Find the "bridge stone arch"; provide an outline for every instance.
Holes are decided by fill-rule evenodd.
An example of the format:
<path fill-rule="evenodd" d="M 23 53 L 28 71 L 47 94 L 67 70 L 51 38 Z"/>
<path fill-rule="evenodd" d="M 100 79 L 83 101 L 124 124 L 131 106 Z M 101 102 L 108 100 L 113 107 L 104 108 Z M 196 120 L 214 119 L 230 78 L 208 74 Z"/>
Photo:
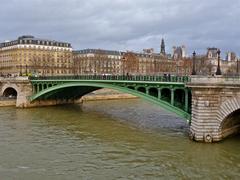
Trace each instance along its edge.
<path fill-rule="evenodd" d="M 11 96 L 15 96 L 17 99 L 17 95 L 18 96 L 20 92 L 20 88 L 15 84 L 6 84 L 2 87 L 1 96 L 7 97 Z"/>
<path fill-rule="evenodd" d="M 138 92 L 139 88 L 144 88 L 147 92 L 147 87 L 141 86 L 137 87 L 134 90 L 127 87 L 128 86 L 124 87 L 117 85 L 104 83 L 100 83 L 94 82 L 95 83 L 79 82 L 73 82 L 69 83 L 64 83 L 58 84 L 43 90 L 37 93 L 30 97 L 30 101 L 33 102 L 33 101 L 45 96 L 49 94 L 54 95 L 55 92 L 60 92 L 60 94 L 62 89 L 69 88 L 75 89 L 78 87 L 96 87 L 94 88 L 89 90 L 79 95 L 83 95 L 100 88 L 108 88 L 120 91 L 126 93 L 134 95 L 156 104 L 157 104 L 163 108 L 172 112 L 185 119 L 190 120 L 190 114 L 181 109 L 178 108 L 160 99 L 151 96 L 146 93 L 139 91 Z M 65 95 L 64 91 L 62 95 Z M 82 89 L 77 89 L 80 90 Z"/>
<path fill-rule="evenodd" d="M 240 133 L 240 97 L 234 97 L 229 99 L 228 100 L 223 102 L 220 106 L 217 116 L 217 120 L 219 123 L 218 131 L 221 132 L 222 139 L 228 136 L 233 134 Z"/>

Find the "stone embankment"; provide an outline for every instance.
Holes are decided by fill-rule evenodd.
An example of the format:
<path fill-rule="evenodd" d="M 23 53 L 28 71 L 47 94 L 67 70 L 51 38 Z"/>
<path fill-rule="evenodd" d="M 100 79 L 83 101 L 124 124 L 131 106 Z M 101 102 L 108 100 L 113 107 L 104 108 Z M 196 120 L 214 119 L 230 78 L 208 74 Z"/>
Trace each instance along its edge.
<path fill-rule="evenodd" d="M 108 100 L 125 99 L 131 99 L 136 98 L 138 97 L 129 94 L 123 93 L 120 92 L 115 90 L 109 89 L 101 89 L 99 90 L 98 90 L 82 97 L 81 100 L 82 101 L 91 101 L 104 100 Z"/>
<path fill-rule="evenodd" d="M 16 99 L 6 99 L 0 98 L 0 107 L 16 106 Z"/>

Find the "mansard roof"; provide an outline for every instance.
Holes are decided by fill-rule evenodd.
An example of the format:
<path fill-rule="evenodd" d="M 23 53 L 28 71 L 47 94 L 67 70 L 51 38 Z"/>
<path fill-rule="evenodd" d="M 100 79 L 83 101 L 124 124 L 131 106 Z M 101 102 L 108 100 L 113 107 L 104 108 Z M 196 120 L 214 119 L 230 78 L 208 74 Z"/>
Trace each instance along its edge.
<path fill-rule="evenodd" d="M 97 49 L 84 49 L 82 50 L 77 50 L 73 52 L 76 54 L 91 54 L 89 53 L 94 54 L 99 54 L 114 55 L 123 55 L 124 52 L 111 50 Z"/>
<path fill-rule="evenodd" d="M 53 40 L 38 38 L 33 37 L 35 36 L 28 35 L 24 35 L 19 37 L 18 36 L 17 40 L 2 42 L 4 43 L 0 43 L 0 48 L 7 47 L 20 44 L 28 44 L 41 45 L 54 46 L 63 47 L 67 47 L 71 48 L 71 44 L 66 42 L 62 42 Z"/>

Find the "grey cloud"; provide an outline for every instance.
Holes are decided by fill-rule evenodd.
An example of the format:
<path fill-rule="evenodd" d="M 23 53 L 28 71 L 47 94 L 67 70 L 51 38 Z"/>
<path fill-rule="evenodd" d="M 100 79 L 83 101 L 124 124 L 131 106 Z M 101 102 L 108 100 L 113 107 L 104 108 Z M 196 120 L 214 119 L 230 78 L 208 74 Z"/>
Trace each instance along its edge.
<path fill-rule="evenodd" d="M 90 0 L 86 1 L 82 0 L 15 0 L 2 0 L 0 8 L 0 40 L 13 39 L 22 34 L 32 34 L 39 37 L 62 40 L 71 42 L 75 49 L 90 48 L 98 48 L 128 50 L 132 50 L 139 51 L 144 48 L 152 47 L 159 51 L 159 44 L 162 37 L 166 39 L 167 50 L 171 51 L 171 46 L 185 44 L 189 53 L 195 50 L 203 53 L 208 46 L 215 46 L 220 48 L 224 51 L 231 50 L 239 52 L 240 44 L 237 38 L 240 31 L 237 20 L 239 16 L 240 1 L 236 0 L 227 1 L 223 0 L 159 0 Z"/>

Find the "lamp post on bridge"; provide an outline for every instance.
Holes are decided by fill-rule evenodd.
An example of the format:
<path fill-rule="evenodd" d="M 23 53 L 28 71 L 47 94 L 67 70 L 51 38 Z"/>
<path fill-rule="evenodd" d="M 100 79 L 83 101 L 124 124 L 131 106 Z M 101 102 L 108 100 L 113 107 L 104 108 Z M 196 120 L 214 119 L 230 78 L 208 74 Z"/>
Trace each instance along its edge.
<path fill-rule="evenodd" d="M 194 50 L 193 55 L 193 64 L 192 71 L 192 75 L 196 75 L 196 68 L 195 70 L 196 61 L 195 63 L 196 57 L 196 52 Z"/>
<path fill-rule="evenodd" d="M 217 52 L 218 58 L 218 64 L 217 68 L 216 75 L 221 75 L 222 73 L 221 74 L 220 63 L 220 54 L 221 52 L 219 48 Z"/>
<path fill-rule="evenodd" d="M 26 63 L 25 68 L 25 73 L 27 77 L 28 75 L 28 68 L 27 70 L 28 67 Z"/>
<path fill-rule="evenodd" d="M 239 59 L 237 57 L 237 76 L 239 76 Z"/>

